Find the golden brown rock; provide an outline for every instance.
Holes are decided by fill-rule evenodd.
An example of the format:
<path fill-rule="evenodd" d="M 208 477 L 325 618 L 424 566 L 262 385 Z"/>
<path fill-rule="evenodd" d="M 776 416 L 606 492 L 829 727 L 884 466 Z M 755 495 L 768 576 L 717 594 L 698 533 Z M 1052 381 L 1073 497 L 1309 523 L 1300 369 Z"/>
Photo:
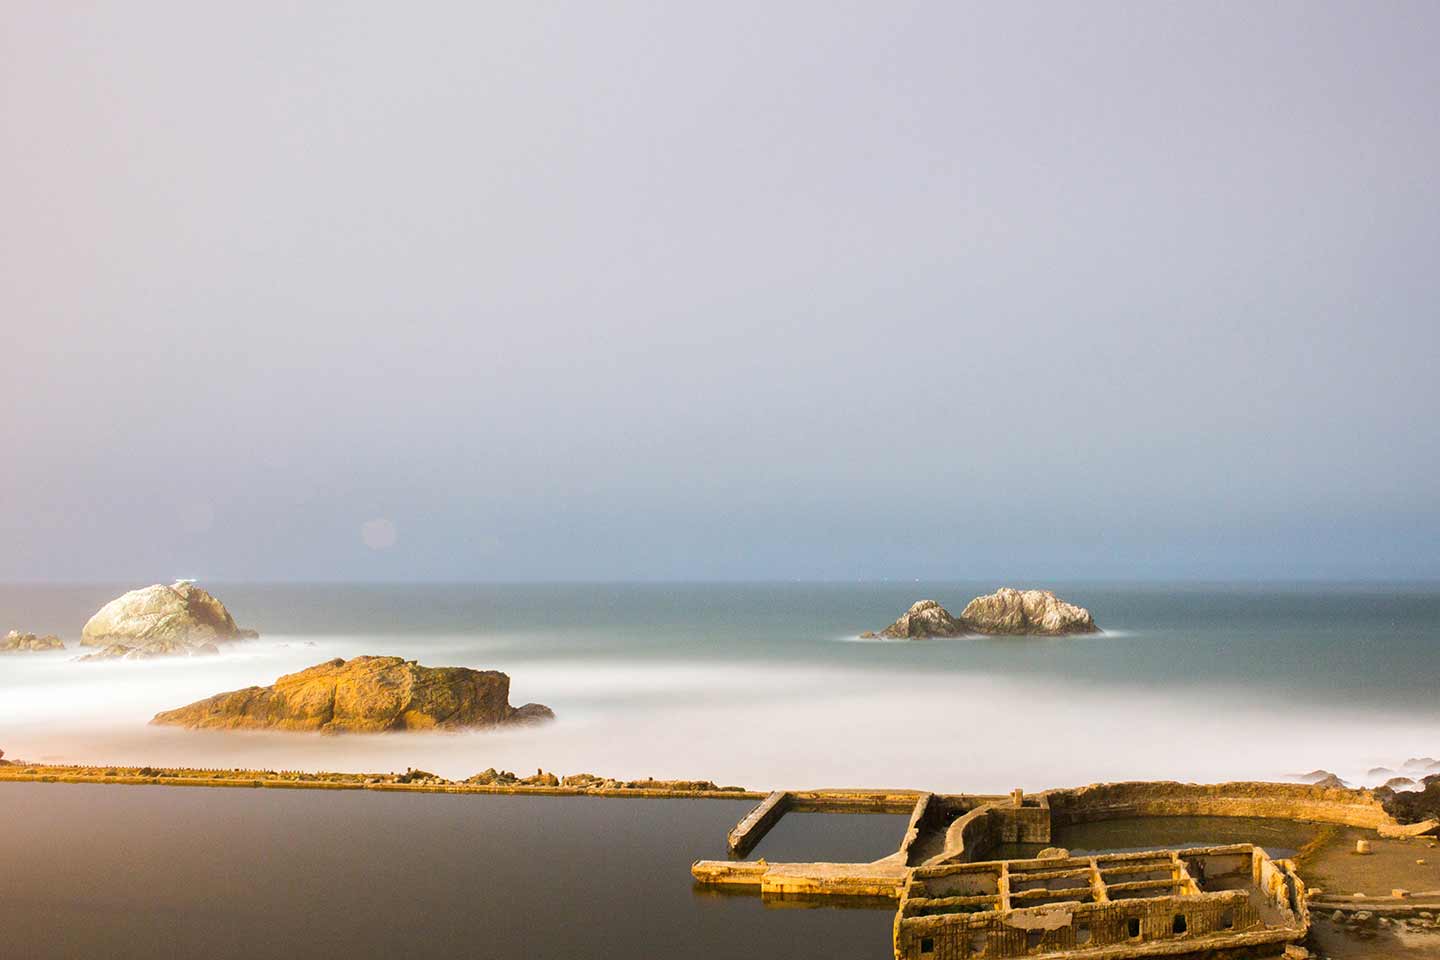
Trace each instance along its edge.
<path fill-rule="evenodd" d="M 1012 588 L 1002 588 L 992 594 L 975 598 L 963 610 L 959 619 L 968 630 L 978 633 L 997 635 L 1056 635 L 1099 632 L 1089 610 L 1062 601 L 1050 591 L 1040 590 L 1019 591 Z"/>
<path fill-rule="evenodd" d="M 904 614 L 891 625 L 880 632 L 878 636 L 894 639 L 905 639 L 961 636 L 967 632 L 965 626 L 934 600 L 923 600 L 917 602 Z M 874 634 L 866 634 L 862 636 L 874 636 Z"/>
<path fill-rule="evenodd" d="M 38 636 L 33 633 L 23 633 L 12 629 L 0 642 L 0 653 L 38 652 L 64 649 L 64 643 L 57 637 L 53 635 Z"/>
<path fill-rule="evenodd" d="M 516 708 L 509 706 L 509 677 L 501 672 L 455 667 L 429 668 L 398 657 L 362 656 L 347 661 L 339 658 L 281 678 L 271 687 L 253 687 L 218 695 L 178 709 L 157 714 L 151 723 L 210 729 L 268 729 L 330 733 L 404 731 L 484 727 L 553 718 L 553 712 L 538 703 Z"/>

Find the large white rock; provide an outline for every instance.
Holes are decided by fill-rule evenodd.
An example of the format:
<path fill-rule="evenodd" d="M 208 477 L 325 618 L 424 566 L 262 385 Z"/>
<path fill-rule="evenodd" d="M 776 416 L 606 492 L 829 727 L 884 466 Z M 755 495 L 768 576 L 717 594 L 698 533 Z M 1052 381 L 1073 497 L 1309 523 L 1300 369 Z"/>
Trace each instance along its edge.
<path fill-rule="evenodd" d="M 83 629 L 81 642 L 82 646 L 107 647 L 118 645 L 133 648 L 149 648 L 166 652 L 257 636 L 254 631 L 241 629 L 221 602 L 203 589 L 188 582 L 179 581 L 168 586 L 158 584 L 129 592 L 108 603 L 92 616 Z"/>

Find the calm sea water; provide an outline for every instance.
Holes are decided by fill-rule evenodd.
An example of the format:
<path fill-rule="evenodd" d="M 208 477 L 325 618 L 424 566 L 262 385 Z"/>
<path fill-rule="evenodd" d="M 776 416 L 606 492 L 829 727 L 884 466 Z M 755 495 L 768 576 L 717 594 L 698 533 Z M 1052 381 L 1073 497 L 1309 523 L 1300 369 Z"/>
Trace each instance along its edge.
<path fill-rule="evenodd" d="M 1370 769 L 1440 752 L 1440 586 L 1384 588 L 1364 585 L 1047 584 L 1092 611 L 1106 632 L 1086 637 L 857 642 L 859 632 L 884 626 L 916 599 L 935 598 L 955 611 L 994 583 L 878 583 L 874 584 L 540 585 L 208 585 L 261 640 L 233 647 L 220 657 L 144 663 L 77 664 L 64 655 L 0 659 L 0 748 L 25 759 L 388 770 L 415 766 L 459 777 L 490 766 L 641 777 L 701 777 L 755 787 L 894 786 L 980 791 L 1033 789 L 1120 778 L 1273 778 L 1322 766 L 1361 783 Z M 549 726 L 479 734 L 334 738 L 273 734 L 196 733 L 147 727 L 150 715 L 217 692 L 260 683 L 334 656 L 397 654 L 429 664 L 501 668 L 512 676 L 512 702 L 539 701 L 554 707 L 560 720 Z M 0 626 L 55 633 L 74 642 L 86 618 L 126 585 L 0 586 Z"/>

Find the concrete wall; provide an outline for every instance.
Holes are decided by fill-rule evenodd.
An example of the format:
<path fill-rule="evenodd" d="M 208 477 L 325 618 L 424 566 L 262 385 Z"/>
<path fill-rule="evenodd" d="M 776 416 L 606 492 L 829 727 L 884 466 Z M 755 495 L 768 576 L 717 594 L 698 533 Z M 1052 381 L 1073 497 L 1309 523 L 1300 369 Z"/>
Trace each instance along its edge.
<path fill-rule="evenodd" d="M 1203 896 L 1099 903 L 1078 906 L 1069 917 L 1069 922 L 1051 929 L 1023 927 L 1024 917 L 984 914 L 905 918 L 897 921 L 898 956 L 906 960 L 969 960 L 973 958 L 1004 958 L 1084 948 L 1115 947 L 1118 956 L 1137 943 L 1191 939 L 1255 927 L 1260 920 L 1245 890 Z M 1245 939 L 1249 945 L 1271 941 L 1280 944 L 1286 939 L 1285 931 L 1257 930 Z M 1175 932 L 1176 916 L 1184 917 L 1184 932 Z M 1132 921 L 1138 921 L 1138 936 L 1131 937 Z M 926 939 L 932 949 L 922 953 Z"/>
<path fill-rule="evenodd" d="M 1170 782 L 1125 782 L 1046 792 L 1052 819 L 1059 826 L 1097 820 L 1146 816 L 1214 816 L 1270 818 L 1324 822 L 1374 829 L 1394 822 L 1374 796 L 1367 791 L 1322 788 L 1307 785 L 1242 782 L 1207 785 Z"/>

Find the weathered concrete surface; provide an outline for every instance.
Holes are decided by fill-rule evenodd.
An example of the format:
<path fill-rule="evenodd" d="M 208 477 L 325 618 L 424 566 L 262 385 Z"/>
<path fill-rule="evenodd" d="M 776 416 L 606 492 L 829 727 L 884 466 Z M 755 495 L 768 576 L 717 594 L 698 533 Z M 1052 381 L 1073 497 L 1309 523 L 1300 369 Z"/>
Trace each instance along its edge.
<path fill-rule="evenodd" d="M 902 892 L 894 930 L 895 957 L 905 960 L 954 960 L 1042 955 L 1126 959 L 1147 956 L 1254 956 L 1253 950 L 1274 945 L 1276 953 L 1305 936 L 1309 920 L 1303 884 L 1287 864 L 1274 862 L 1254 846 L 1238 845 L 1051 860 L 1013 860 L 914 868 Z"/>
<path fill-rule="evenodd" d="M 731 851 L 742 856 L 752 850 L 786 812 L 789 802 L 789 795 L 782 790 L 770 794 L 745 816 L 727 835 L 727 844 Z"/>
<path fill-rule="evenodd" d="M 428 668 L 402 658 L 364 656 L 350 660 L 336 659 L 281 678 L 271 687 L 252 687 L 215 696 L 181 708 L 157 714 L 151 723 L 209 729 L 267 729 L 329 733 L 404 731 L 485 727 L 554 717 L 548 708 L 534 703 L 516 709 L 508 703 L 509 677 L 500 671 L 479 671 L 461 667 Z"/>
<path fill-rule="evenodd" d="M 1106 819 L 1153 816 L 1223 816 L 1302 820 L 1378 829 L 1383 825 L 1396 825 L 1377 798 L 1369 791 L 1295 784 L 1240 782 L 1216 784 L 1189 784 L 1174 782 L 1123 782 L 1094 784 L 1082 788 L 1046 791 L 1054 823 L 1069 824 Z"/>
<path fill-rule="evenodd" d="M 1432 836 L 1440 832 L 1440 820 L 1430 819 L 1415 823 L 1394 825 L 1382 824 L 1376 829 L 1380 836 L 1390 838 L 1401 838 L 1427 836 Z"/>
<path fill-rule="evenodd" d="M 897 898 L 908 873 L 903 863 L 883 862 L 860 864 L 819 862 L 799 863 L 737 862 L 700 860 L 692 864 L 692 876 L 700 883 L 710 885 L 754 887 L 762 894 L 783 894 L 787 895 Z"/>

